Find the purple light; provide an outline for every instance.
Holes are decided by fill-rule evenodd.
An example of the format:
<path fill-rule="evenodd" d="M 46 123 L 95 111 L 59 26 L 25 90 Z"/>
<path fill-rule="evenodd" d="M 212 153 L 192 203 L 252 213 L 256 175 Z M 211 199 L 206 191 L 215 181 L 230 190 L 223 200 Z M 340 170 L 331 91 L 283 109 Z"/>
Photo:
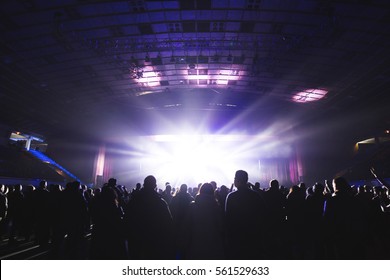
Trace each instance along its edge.
<path fill-rule="evenodd" d="M 308 102 L 317 101 L 323 98 L 328 92 L 327 90 L 321 89 L 309 89 L 299 92 L 293 96 L 293 101 L 300 103 L 304 103 Z"/>

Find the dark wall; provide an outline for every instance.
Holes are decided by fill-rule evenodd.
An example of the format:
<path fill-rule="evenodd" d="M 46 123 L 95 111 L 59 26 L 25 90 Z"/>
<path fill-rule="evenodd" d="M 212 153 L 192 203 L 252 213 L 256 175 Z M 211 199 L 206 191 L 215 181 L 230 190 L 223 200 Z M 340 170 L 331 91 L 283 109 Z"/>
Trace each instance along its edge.
<path fill-rule="evenodd" d="M 77 141 L 75 140 L 57 139 L 48 139 L 48 146 L 46 154 L 69 171 L 75 175 L 83 181 L 83 183 L 93 183 L 93 172 L 95 157 L 98 150 L 98 145 L 90 142 Z"/>
<path fill-rule="evenodd" d="M 0 123 L 0 145 L 6 145 L 10 136 L 11 132 L 11 128 L 8 126 Z"/>

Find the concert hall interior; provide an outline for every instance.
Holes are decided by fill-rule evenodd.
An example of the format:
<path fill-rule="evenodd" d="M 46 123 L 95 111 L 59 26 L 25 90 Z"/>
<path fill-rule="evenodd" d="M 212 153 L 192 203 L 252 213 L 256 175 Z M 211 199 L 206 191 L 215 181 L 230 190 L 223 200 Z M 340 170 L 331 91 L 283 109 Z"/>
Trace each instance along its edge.
<path fill-rule="evenodd" d="M 309 187 L 342 176 L 353 186 L 379 184 L 370 169 L 386 179 L 390 177 L 390 145 L 390 11 L 388 0 L 332 1 L 298 0 L 285 1 L 263 0 L 142 0 L 138 1 L 78 0 L 6 0 L 0 2 L 0 185 L 38 185 L 41 180 L 64 186 L 69 182 L 77 181 L 91 189 L 100 188 L 112 178 L 130 192 L 149 175 L 157 177 L 157 189 L 164 190 L 168 181 L 175 189 L 186 183 L 191 188 L 212 181 L 230 188 L 237 170 L 247 170 L 250 184 L 260 183 L 261 189 L 268 189 L 270 180 L 277 179 L 286 189 L 303 182 Z"/>

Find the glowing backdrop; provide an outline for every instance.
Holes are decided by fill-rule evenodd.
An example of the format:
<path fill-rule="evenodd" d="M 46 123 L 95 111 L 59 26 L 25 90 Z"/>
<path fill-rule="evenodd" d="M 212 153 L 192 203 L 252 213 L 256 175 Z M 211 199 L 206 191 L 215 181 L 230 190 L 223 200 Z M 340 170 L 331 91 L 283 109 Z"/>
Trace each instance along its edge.
<path fill-rule="evenodd" d="M 117 154 L 115 160 L 117 173 L 113 175 L 123 182 L 131 182 L 132 187 L 137 182 L 141 182 L 145 176 L 152 174 L 158 179 L 158 187 L 163 189 L 165 182 L 170 182 L 174 188 L 185 182 L 190 187 L 194 187 L 203 182 L 216 181 L 220 187 L 223 183 L 229 187 L 233 180 L 235 171 L 239 169 L 247 170 L 251 183 L 260 182 L 263 186 L 268 183 L 270 179 L 277 178 L 283 182 L 299 182 L 298 165 L 293 145 L 266 135 L 243 135 L 233 134 L 229 135 L 213 134 L 179 134 L 177 135 L 159 135 L 134 137 L 127 142 L 131 144 L 128 151 L 115 151 L 111 150 L 111 154 Z M 118 160 L 118 153 L 122 154 L 122 160 Z"/>

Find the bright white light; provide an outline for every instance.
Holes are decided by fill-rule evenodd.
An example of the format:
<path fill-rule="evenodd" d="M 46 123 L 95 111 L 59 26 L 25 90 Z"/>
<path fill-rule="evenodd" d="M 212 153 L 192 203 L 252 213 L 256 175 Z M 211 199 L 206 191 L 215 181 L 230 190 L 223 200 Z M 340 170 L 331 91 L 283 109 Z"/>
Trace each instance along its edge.
<path fill-rule="evenodd" d="M 230 182 L 233 173 L 235 169 L 234 165 L 235 163 L 231 153 L 231 148 L 228 147 L 227 142 L 217 142 L 208 136 L 194 135 L 156 135 L 151 138 L 156 142 L 151 142 L 144 148 L 149 152 L 149 156 L 143 160 L 143 167 L 156 171 L 156 176 L 161 182 L 168 181 L 175 185 L 179 185 L 185 183 L 194 187 L 199 183 L 215 180 L 226 182 Z"/>
<path fill-rule="evenodd" d="M 147 71 L 143 72 L 143 76 L 144 78 L 157 77 L 156 73 L 153 71 L 145 72 Z"/>
<path fill-rule="evenodd" d="M 143 92 L 139 92 L 134 95 L 139 96 L 150 94 L 155 92 L 153 91 L 141 91 Z"/>
<path fill-rule="evenodd" d="M 231 69 L 221 69 L 219 73 L 220 75 L 224 75 L 229 76 L 231 75 L 232 71 Z"/>
<path fill-rule="evenodd" d="M 160 77 L 153 71 L 144 71 L 143 73 L 143 77 L 139 79 L 139 83 L 143 85 L 148 87 L 152 87 L 159 86 L 160 84 L 161 77 Z"/>
<path fill-rule="evenodd" d="M 245 169 L 250 175 L 250 180 L 255 181 L 260 178 L 258 163 L 258 158 L 285 158 L 291 156 L 291 147 L 288 145 L 281 145 L 276 141 L 265 133 L 261 135 L 241 135 L 237 134 L 225 135 L 204 135 L 192 134 L 170 135 L 156 135 L 144 137 L 142 141 L 144 154 L 140 158 L 142 168 L 141 173 L 141 177 L 152 173 L 159 181 L 159 186 L 163 186 L 165 182 L 169 182 L 174 186 L 178 186 L 183 183 L 193 187 L 200 183 L 215 181 L 220 185 L 223 184 L 229 186 L 233 181 L 234 172 L 239 169 Z"/>
<path fill-rule="evenodd" d="M 308 89 L 298 93 L 293 96 L 293 101 L 300 103 L 304 103 L 308 102 L 317 101 L 323 98 L 328 92 L 327 90 L 321 89 Z"/>
<path fill-rule="evenodd" d="M 227 85 L 228 84 L 228 80 L 223 80 L 219 79 L 215 82 L 219 85 Z"/>

